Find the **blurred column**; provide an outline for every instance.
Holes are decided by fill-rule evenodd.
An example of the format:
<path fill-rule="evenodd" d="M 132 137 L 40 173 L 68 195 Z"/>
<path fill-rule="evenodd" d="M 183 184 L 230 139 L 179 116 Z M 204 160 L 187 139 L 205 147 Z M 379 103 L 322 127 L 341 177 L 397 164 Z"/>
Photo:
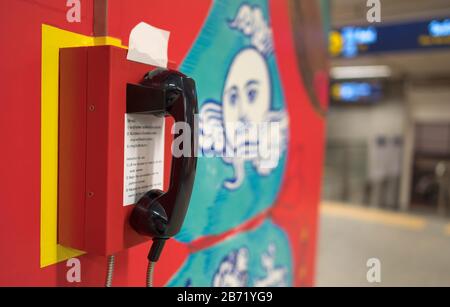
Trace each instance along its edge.
<path fill-rule="evenodd" d="M 442 216 L 446 216 L 448 209 L 448 203 L 450 199 L 450 191 L 449 186 L 450 184 L 449 163 L 445 161 L 440 161 L 436 166 L 436 171 L 435 171 L 437 179 L 439 186 L 438 198 L 438 202 L 437 206 L 438 214 Z"/>
<path fill-rule="evenodd" d="M 387 207 L 393 209 L 397 209 L 399 206 L 399 191 L 400 179 L 402 164 L 402 153 L 403 141 L 400 136 L 396 136 L 389 139 L 388 145 L 387 164 L 387 177 L 385 195 L 386 195 L 385 202 Z"/>
<path fill-rule="evenodd" d="M 369 205 L 373 207 L 379 207 L 382 205 L 384 197 L 384 187 L 386 180 L 387 176 L 388 160 L 389 156 L 388 153 L 387 138 L 380 135 L 369 141 L 369 152 L 368 175 L 370 185 L 371 189 Z"/>
<path fill-rule="evenodd" d="M 409 209 L 410 205 L 411 193 L 412 171 L 413 158 L 414 152 L 414 148 L 415 130 L 414 121 L 412 117 L 411 107 L 408 102 L 407 106 L 405 118 L 404 141 L 402 155 L 402 167 L 401 172 L 399 198 L 400 206 L 400 210 L 405 211 Z"/>

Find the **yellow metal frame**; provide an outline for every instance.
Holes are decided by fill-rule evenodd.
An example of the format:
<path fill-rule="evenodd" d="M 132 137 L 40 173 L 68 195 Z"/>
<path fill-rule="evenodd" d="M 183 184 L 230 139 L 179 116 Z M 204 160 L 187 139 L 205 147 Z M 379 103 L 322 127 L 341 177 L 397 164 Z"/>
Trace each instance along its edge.
<path fill-rule="evenodd" d="M 45 267 L 83 254 L 82 251 L 72 249 L 61 246 L 57 242 L 57 199 L 58 187 L 57 183 L 58 169 L 58 99 L 59 77 L 59 48 L 76 47 L 110 45 L 126 49 L 127 47 L 122 45 L 121 40 L 110 37 L 94 37 L 82 35 L 43 24 L 42 27 L 42 51 L 41 74 L 41 193 L 40 238 L 40 268 Z"/>

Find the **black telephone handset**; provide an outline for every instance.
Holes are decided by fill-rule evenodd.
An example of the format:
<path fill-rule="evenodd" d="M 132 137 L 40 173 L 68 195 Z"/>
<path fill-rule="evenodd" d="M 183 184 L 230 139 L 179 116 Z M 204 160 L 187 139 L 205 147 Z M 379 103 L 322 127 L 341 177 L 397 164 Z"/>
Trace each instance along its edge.
<path fill-rule="evenodd" d="M 183 145 L 190 144 L 189 155 L 172 156 L 170 184 L 166 193 L 160 190 L 150 190 L 137 202 L 130 216 L 130 225 L 139 234 L 152 237 L 154 242 L 148 258 L 153 262 L 157 261 L 163 247 L 165 240 L 177 234 L 181 227 L 187 211 L 193 187 L 195 177 L 197 160 L 195 151 L 197 139 L 194 134 L 194 122 L 198 113 L 196 88 L 194 80 L 177 71 L 158 68 L 148 73 L 140 84 L 127 84 L 127 113 L 144 113 L 162 116 L 172 116 L 176 122 L 185 122 L 190 128 L 189 142 L 182 142 Z M 185 147 L 182 152 L 187 152 Z"/>

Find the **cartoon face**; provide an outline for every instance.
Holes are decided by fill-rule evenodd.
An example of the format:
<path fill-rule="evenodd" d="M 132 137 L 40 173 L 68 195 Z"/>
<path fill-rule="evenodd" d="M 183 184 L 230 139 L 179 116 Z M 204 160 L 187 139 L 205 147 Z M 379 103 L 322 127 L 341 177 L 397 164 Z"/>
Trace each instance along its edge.
<path fill-rule="evenodd" d="M 272 60 L 273 45 L 272 38 L 272 31 L 260 7 L 242 4 L 236 16 L 228 25 L 232 30 L 236 30 L 249 39 L 249 44 L 241 47 L 230 62 L 226 61 L 222 65 L 229 65 L 223 83 L 221 98 L 208 98 L 202 105 L 199 111 L 199 126 L 200 130 L 199 145 L 202 153 L 207 157 L 221 157 L 224 163 L 233 167 L 234 175 L 223 182 L 224 187 L 229 190 L 236 190 L 241 187 L 245 180 L 246 170 L 245 163 L 251 162 L 258 175 L 268 177 L 278 166 L 282 152 L 286 150 L 288 121 L 285 110 L 275 107 L 282 99 L 277 84 L 277 79 L 272 80 L 272 76 L 276 76 Z M 253 27 L 251 32 L 249 27 Z"/>
<path fill-rule="evenodd" d="M 213 278 L 213 286 L 218 287 L 242 287 L 247 286 L 248 274 L 248 268 L 249 252 L 247 248 L 243 247 L 238 250 L 234 250 L 223 259 L 220 265 Z"/>
<path fill-rule="evenodd" d="M 231 136 L 236 134 L 236 129 L 243 126 L 250 127 L 248 126 L 262 123 L 266 119 L 266 114 L 270 107 L 271 95 L 271 88 L 269 72 L 266 62 L 262 54 L 254 48 L 245 48 L 234 58 L 227 75 L 222 98 L 223 104 L 223 114 L 225 131 L 227 136 Z M 234 147 L 237 144 L 229 144 Z"/>

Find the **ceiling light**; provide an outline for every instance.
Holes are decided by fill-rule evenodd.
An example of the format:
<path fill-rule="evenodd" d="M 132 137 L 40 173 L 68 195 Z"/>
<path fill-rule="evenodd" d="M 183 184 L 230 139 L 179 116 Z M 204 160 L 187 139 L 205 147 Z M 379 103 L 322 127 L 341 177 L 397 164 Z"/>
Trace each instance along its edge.
<path fill-rule="evenodd" d="M 332 79 L 361 79 L 382 78 L 387 78 L 392 75 L 392 71 L 390 67 L 385 65 L 381 65 L 377 66 L 349 66 L 331 67 L 330 74 Z"/>

